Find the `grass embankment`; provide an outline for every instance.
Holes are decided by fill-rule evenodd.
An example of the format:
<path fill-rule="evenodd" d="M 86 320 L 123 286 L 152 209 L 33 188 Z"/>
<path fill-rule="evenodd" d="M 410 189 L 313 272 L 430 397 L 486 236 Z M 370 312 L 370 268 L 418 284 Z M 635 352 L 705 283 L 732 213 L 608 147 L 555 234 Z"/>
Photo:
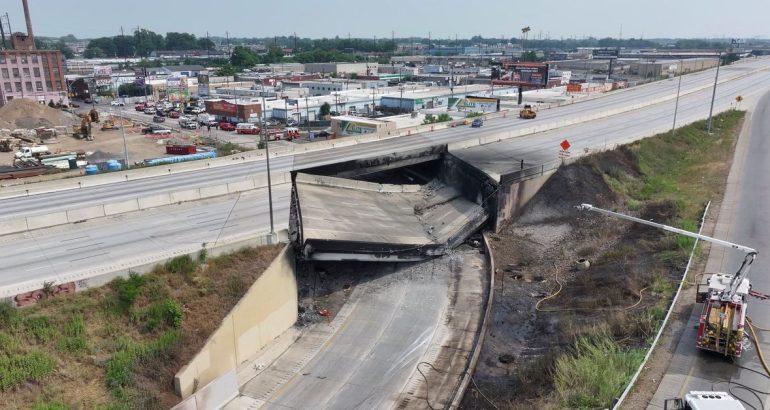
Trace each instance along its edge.
<path fill-rule="evenodd" d="M 744 116 L 744 112 L 730 111 L 715 117 L 713 135 L 705 133 L 705 122 L 700 121 L 677 130 L 675 134 L 670 132 L 621 147 L 626 157 L 631 159 L 631 173 L 626 167 L 601 164 L 602 153 L 586 158 L 582 162 L 595 168 L 630 211 L 636 211 L 654 206 L 672 207 L 674 217 L 668 224 L 692 231 L 696 231 L 705 204 L 710 200 L 721 198 L 732 157 L 734 145 Z M 654 272 L 648 293 L 657 297 L 657 302 L 639 314 L 623 314 L 610 316 L 604 326 L 598 326 L 591 332 L 577 336 L 571 351 L 552 362 L 552 383 L 563 408 L 602 408 L 611 406 L 638 367 L 670 304 L 677 282 L 659 272 Z M 681 275 L 694 240 L 683 236 L 665 236 L 662 232 L 663 250 L 657 253 L 658 260 L 667 266 L 676 267 Z M 623 246 L 604 255 L 605 259 L 622 258 Z M 628 339 L 645 341 L 641 346 L 637 343 L 629 343 Z"/>
<path fill-rule="evenodd" d="M 0 409 L 93 409 L 144 409 L 169 408 L 179 400 L 173 393 L 173 375 L 202 348 L 206 339 L 219 325 L 222 319 L 279 252 L 280 247 L 245 248 L 232 254 L 205 260 L 205 254 L 197 261 L 187 256 L 179 257 L 156 267 L 151 274 L 115 280 L 106 286 L 68 296 L 47 298 L 28 308 L 16 309 L 7 304 L 0 305 Z"/>

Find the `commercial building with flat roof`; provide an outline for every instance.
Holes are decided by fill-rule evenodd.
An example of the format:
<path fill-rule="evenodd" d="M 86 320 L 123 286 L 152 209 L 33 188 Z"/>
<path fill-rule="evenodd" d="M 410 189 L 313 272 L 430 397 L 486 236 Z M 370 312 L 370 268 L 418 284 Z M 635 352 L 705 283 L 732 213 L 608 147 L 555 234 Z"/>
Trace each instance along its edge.
<path fill-rule="evenodd" d="M 27 33 L 13 33 L 10 37 L 10 48 L 6 48 L 5 35 L 0 48 L 0 106 L 15 98 L 26 98 L 42 103 L 51 101 L 55 103 L 68 104 L 67 84 L 64 77 L 63 58 L 60 50 L 36 50 L 27 0 L 23 0 L 24 11 L 26 19 Z"/>

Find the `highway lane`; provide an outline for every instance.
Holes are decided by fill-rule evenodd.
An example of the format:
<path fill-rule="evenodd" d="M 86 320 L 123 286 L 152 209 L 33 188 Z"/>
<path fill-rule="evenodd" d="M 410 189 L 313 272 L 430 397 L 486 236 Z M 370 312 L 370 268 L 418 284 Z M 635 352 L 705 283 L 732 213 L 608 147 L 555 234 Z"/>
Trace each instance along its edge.
<path fill-rule="evenodd" d="M 568 137 L 574 147 L 572 151 L 577 153 L 586 148 L 590 150 L 610 148 L 615 144 L 648 136 L 658 132 L 669 130 L 672 124 L 673 102 L 666 104 L 659 104 L 624 114 L 556 130 L 544 132 L 464 150 L 470 153 L 470 161 L 497 169 L 510 169 L 511 164 L 517 164 L 522 158 L 529 165 L 557 159 L 558 143 Z M 65 274 L 114 266 L 109 254 L 74 262 L 64 257 L 57 259 L 55 264 L 40 262 L 27 266 L 22 263 L 0 269 L 0 284 L 12 283 L 23 278 L 31 279 L 45 277 L 51 272 Z M 25 261 L 35 262 L 34 242 L 24 242 L 39 235 L 51 239 L 42 249 L 58 248 L 72 237 L 68 231 L 98 222 L 90 221 L 85 224 L 68 225 L 57 228 L 28 232 L 21 236 L 17 234 L 1 238 L 3 260 L 12 260 L 17 255 L 34 254 Z M 765 71 L 755 77 L 721 85 L 717 91 L 716 111 L 729 108 L 738 92 L 745 97 L 744 106 L 748 107 L 765 89 L 770 88 L 770 71 Z M 681 98 L 677 123 L 682 124 L 707 117 L 710 100 L 710 89 Z M 155 214 L 147 211 L 128 215 L 133 223 L 125 225 L 113 224 L 110 229 L 112 235 L 133 238 L 133 243 L 123 244 L 115 243 L 97 245 L 104 249 L 121 246 L 134 247 L 145 239 L 140 235 L 132 236 L 134 229 L 157 226 L 158 222 L 151 219 L 144 221 L 141 217 Z M 399 148 L 412 149 L 431 145 L 444 140 L 437 132 L 402 139 Z M 314 153 L 294 167 L 300 168 L 312 163 L 339 161 L 346 158 L 346 154 L 335 149 Z M 216 199 L 183 205 L 213 215 L 221 214 L 223 209 Z M 256 227 L 248 223 L 230 229 L 234 232 L 243 229 L 240 236 L 267 231 L 268 219 L 262 218 Z M 266 190 L 259 190 L 249 195 L 259 199 L 259 204 L 255 204 L 254 212 L 267 215 L 267 200 Z M 288 187 L 285 195 L 275 194 L 274 203 L 277 210 L 288 210 Z M 492 129 L 496 132 L 505 130 L 506 122 L 488 121 L 483 128 Z M 186 216 L 181 215 L 166 224 L 184 226 Z M 157 261 L 166 253 L 145 249 Z M 93 248 L 83 248 L 79 257 L 88 257 Z M 149 178 L 143 181 L 148 185 L 155 184 L 156 178 Z M 287 227 L 284 223 L 276 223 L 276 230 Z M 173 207 L 160 208 L 170 216 L 175 213 L 164 211 Z M 360 146 L 369 147 L 381 145 L 374 143 Z M 224 173 L 235 167 L 222 167 Z M 22 265 L 35 270 L 25 271 Z M 467 154 L 455 152 L 460 157 Z"/>
<path fill-rule="evenodd" d="M 616 144 L 628 142 L 660 132 L 669 131 L 673 124 L 674 101 L 669 104 L 660 104 L 620 115 L 596 121 L 512 139 L 496 143 L 452 151 L 452 154 L 484 170 L 490 174 L 503 174 L 517 169 L 521 160 L 525 160 L 525 167 L 538 166 L 542 163 L 558 159 L 559 143 L 564 139 L 568 139 L 572 146 L 571 151 L 576 154 L 582 154 L 586 148 L 591 151 L 613 148 Z M 742 95 L 746 100 L 742 103 L 744 107 L 750 107 L 770 86 L 770 72 L 765 72 L 753 78 L 720 85 L 717 90 L 717 97 L 715 103 L 715 113 L 730 108 L 736 95 Z M 707 117 L 709 110 L 711 89 L 681 97 L 677 120 L 677 125 L 681 126 Z"/>
<path fill-rule="evenodd" d="M 750 124 L 739 143 L 715 230 L 715 237 L 755 248 L 759 254 L 752 266 L 749 276 L 753 290 L 770 294 L 770 229 L 770 217 L 767 211 L 770 198 L 770 163 L 767 159 L 770 155 L 770 92 L 761 98 L 752 114 Z M 753 342 L 740 358 L 733 363 L 721 357 L 696 350 L 694 343 L 697 334 L 694 327 L 697 323 L 701 305 L 696 305 L 681 338 L 665 375 L 647 409 L 663 409 L 663 399 L 678 397 L 691 390 L 727 390 L 731 388 L 727 381 L 751 387 L 760 393 L 758 398 L 746 390 L 733 385 L 730 393 L 755 409 L 770 409 L 770 379 L 765 374 Z M 743 258 L 744 254 L 712 245 L 705 272 L 735 273 Z M 748 315 L 759 327 L 770 328 L 770 302 L 749 298 Z M 758 332 L 760 347 L 767 358 L 770 351 L 770 338 L 766 332 Z"/>
<path fill-rule="evenodd" d="M 624 105 L 629 105 L 645 101 L 653 97 L 672 96 L 676 89 L 676 81 L 663 81 L 613 93 L 575 104 L 570 104 L 540 112 L 538 118 L 528 121 L 512 118 L 490 120 L 480 129 L 471 130 L 465 127 L 441 130 L 426 134 L 418 135 L 320 151 L 291 155 L 276 159 L 271 165 L 272 171 L 276 173 L 333 163 L 343 159 L 347 160 L 407 150 L 442 143 L 453 142 L 519 128 L 524 128 L 559 120 L 587 115 Z M 204 187 L 238 180 L 254 174 L 264 173 L 264 161 L 255 161 L 222 167 L 185 172 L 94 187 L 88 187 L 0 200 L 0 206 L 4 208 L 3 219 L 19 216 L 27 216 L 92 204 L 117 201 L 133 197 L 138 193 L 146 195 L 167 192 L 174 189 Z M 752 70 L 770 65 L 770 59 L 758 59 L 723 68 L 719 80 L 728 83 L 733 79 Z M 696 87 L 707 85 L 713 81 L 713 70 L 685 76 L 683 80 L 683 94 Z"/>
<path fill-rule="evenodd" d="M 198 250 L 205 243 L 210 249 L 214 244 L 245 239 L 269 232 L 269 218 L 266 189 L 185 204 L 170 206 L 78 223 L 15 234 L 0 237 L 0 287 L 28 281 L 55 280 L 59 282 L 70 281 L 73 276 L 84 277 L 95 274 L 123 269 Z M 290 184 L 284 184 L 273 187 L 274 210 L 276 229 L 287 227 Z"/>

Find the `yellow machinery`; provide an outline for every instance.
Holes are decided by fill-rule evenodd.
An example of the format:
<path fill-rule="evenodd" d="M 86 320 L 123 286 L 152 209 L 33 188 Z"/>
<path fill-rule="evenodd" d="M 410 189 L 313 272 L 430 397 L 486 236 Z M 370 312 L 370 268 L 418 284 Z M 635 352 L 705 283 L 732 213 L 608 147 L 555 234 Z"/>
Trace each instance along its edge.
<path fill-rule="evenodd" d="M 533 108 L 528 104 L 524 106 L 524 107 L 519 113 L 519 117 L 523 119 L 534 119 L 537 115 L 535 111 L 531 109 Z"/>
<path fill-rule="evenodd" d="M 110 119 L 106 119 L 102 124 L 101 129 L 103 131 L 113 130 L 117 130 L 118 128 L 115 124 L 114 120 Z"/>

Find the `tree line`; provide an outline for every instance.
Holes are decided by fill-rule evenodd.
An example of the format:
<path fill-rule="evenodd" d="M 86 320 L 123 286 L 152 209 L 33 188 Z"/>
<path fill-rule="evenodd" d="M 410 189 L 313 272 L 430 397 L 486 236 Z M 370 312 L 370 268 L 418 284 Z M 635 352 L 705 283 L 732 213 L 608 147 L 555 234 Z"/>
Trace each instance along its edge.
<path fill-rule="evenodd" d="M 136 29 L 132 35 L 121 35 L 109 37 L 102 37 L 91 40 L 84 52 L 84 57 L 91 58 L 116 57 L 120 58 L 133 57 L 148 57 L 153 51 L 162 50 L 210 50 L 215 48 L 214 42 L 207 38 L 197 38 L 194 34 L 174 32 L 168 32 L 165 36 L 146 29 Z"/>

